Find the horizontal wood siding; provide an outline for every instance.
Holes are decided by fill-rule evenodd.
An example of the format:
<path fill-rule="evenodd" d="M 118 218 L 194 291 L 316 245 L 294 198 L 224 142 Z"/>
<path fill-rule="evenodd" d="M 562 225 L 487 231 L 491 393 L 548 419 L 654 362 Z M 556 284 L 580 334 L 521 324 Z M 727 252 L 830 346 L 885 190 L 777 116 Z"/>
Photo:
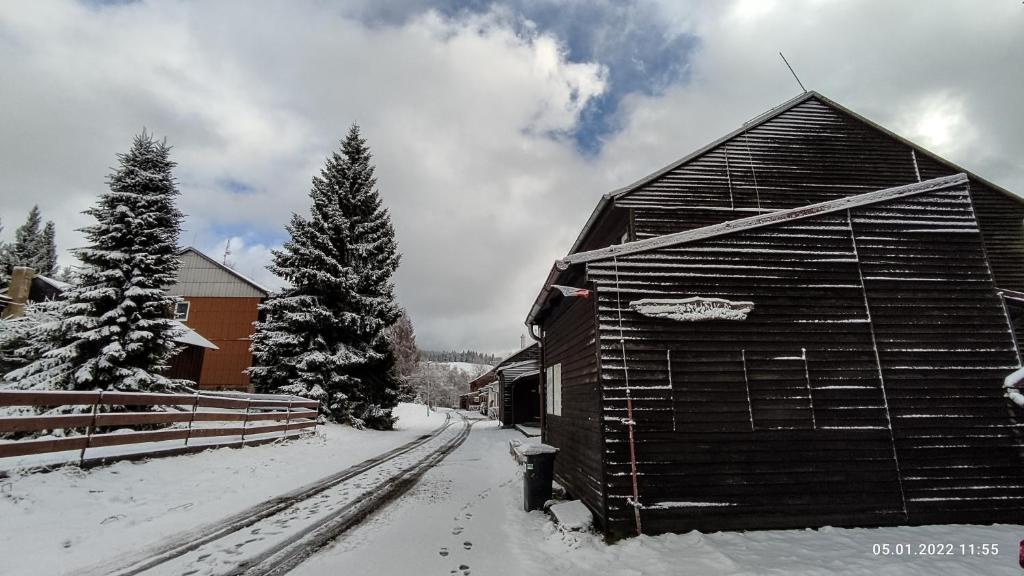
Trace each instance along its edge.
<path fill-rule="evenodd" d="M 931 490 L 939 499 L 974 491 L 973 511 L 1002 509 L 1001 517 L 1024 519 L 1016 501 L 995 498 L 1000 489 L 1023 484 L 1013 410 L 1001 394 L 999 381 L 1014 363 L 1011 339 L 982 256 L 965 189 L 852 210 L 853 226 L 845 211 L 588 264 L 588 278 L 597 284 L 608 530 L 627 535 L 634 530 L 629 449 L 625 420 L 627 378 L 634 405 L 639 490 L 644 532 L 889 524 L 976 519 L 922 497 Z M 745 321 L 679 322 L 642 316 L 628 306 L 640 298 L 685 298 L 693 295 L 756 303 Z M 917 413 L 952 413 L 960 410 L 969 417 L 918 418 Z M 917 431 L 925 422 L 924 431 L 949 424 L 934 441 Z M 922 280 L 885 280 L 887 274 L 922 276 Z M 887 396 L 882 380 L 893 378 L 893 396 Z M 969 462 L 972 468 L 944 468 L 944 463 Z M 921 471 L 931 457 L 937 457 L 933 472 Z M 898 476 L 898 463 L 914 466 Z M 874 351 L 878 337 L 882 371 Z M 929 371 L 901 367 L 928 365 Z"/>
<path fill-rule="evenodd" d="M 912 522 L 1020 522 L 1024 508 L 1024 480 L 1021 469 L 1022 431 L 1017 409 L 1003 398 L 1002 379 L 1020 365 L 1000 299 L 995 293 L 967 190 L 941 193 L 853 211 L 852 220 L 893 422 L 909 516 Z"/>
<path fill-rule="evenodd" d="M 909 146 L 813 98 L 732 139 L 615 201 L 617 207 L 633 208 L 632 228 L 639 239 L 692 229 L 752 215 L 751 210 L 791 208 L 952 174 L 958 171 L 914 150 Z M 971 178 L 971 194 L 998 287 L 1024 292 L 1024 202 Z"/>
<path fill-rule="evenodd" d="M 616 205 L 622 207 L 671 209 L 676 208 L 711 207 L 745 209 L 779 209 L 796 207 L 918 181 L 909 148 L 866 125 L 837 111 L 815 99 L 811 99 L 743 133 L 617 200 Z"/>
<path fill-rule="evenodd" d="M 555 477 L 574 496 L 582 500 L 597 516 L 601 523 L 604 519 L 604 501 L 602 471 L 601 400 L 598 384 L 594 310 L 593 299 L 566 298 L 545 324 L 543 357 L 545 368 L 560 363 L 562 382 L 562 416 L 548 414 L 545 405 L 544 424 L 544 441 L 561 449 L 555 461 Z"/>
<path fill-rule="evenodd" d="M 200 389 L 226 389 L 248 391 L 252 388 L 246 371 L 252 364 L 252 356 L 249 349 L 254 328 L 253 323 L 257 320 L 260 298 L 220 297 L 185 297 L 189 304 L 188 318 L 184 323 L 216 345 L 219 349 L 206 351 L 199 381 Z"/>

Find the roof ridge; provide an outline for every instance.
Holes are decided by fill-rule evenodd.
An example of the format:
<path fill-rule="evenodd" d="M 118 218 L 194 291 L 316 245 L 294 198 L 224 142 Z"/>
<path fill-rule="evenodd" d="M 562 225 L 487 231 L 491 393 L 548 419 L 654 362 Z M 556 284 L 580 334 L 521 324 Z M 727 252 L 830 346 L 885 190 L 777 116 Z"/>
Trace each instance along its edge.
<path fill-rule="evenodd" d="M 837 211 L 876 203 L 888 200 L 939 190 L 967 183 L 969 177 L 963 173 L 957 174 L 841 198 L 820 203 L 772 212 L 689 230 L 569 255 L 555 262 L 557 268 L 564 271 L 571 265 L 646 251 L 759 227 L 797 220 Z"/>
<path fill-rule="evenodd" d="M 265 287 L 230 267 L 217 261 L 197 248 L 191 245 L 179 249 L 178 253 L 179 257 L 187 252 L 192 251 L 204 259 L 214 264 L 223 270 L 261 291 L 268 297 L 271 291 Z"/>

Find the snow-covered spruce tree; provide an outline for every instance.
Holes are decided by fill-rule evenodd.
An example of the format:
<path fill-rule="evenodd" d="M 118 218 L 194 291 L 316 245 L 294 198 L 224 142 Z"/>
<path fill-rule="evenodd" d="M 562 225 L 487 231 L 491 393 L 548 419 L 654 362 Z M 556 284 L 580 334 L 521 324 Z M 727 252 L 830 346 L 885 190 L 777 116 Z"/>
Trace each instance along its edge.
<path fill-rule="evenodd" d="M 337 421 L 377 428 L 390 428 L 395 422 L 390 410 L 397 404 L 400 381 L 385 332 L 398 318 L 391 279 L 399 260 L 393 227 L 377 192 L 370 152 L 355 125 L 342 143 L 342 151 L 331 154 L 319 176 L 313 178 L 311 216 L 307 219 L 294 214 L 287 228 L 292 238 L 277 252 L 269 269 L 288 282 L 292 287 L 272 296 L 262 307 L 267 320 L 257 324 L 252 346 L 254 364 L 249 373 L 257 390 L 268 392 L 285 392 L 320 399 L 326 414 Z"/>
<path fill-rule="evenodd" d="M 43 229 L 40 240 L 40 257 L 38 261 L 38 265 L 37 272 L 45 276 L 52 277 L 58 272 L 57 259 L 57 251 L 55 239 L 55 224 L 51 221 L 47 221 Z"/>
<path fill-rule="evenodd" d="M 35 268 L 39 263 L 42 257 L 41 249 L 42 243 L 41 225 L 42 223 L 41 214 L 38 206 L 33 206 L 29 213 L 25 222 L 15 230 L 15 240 L 11 247 L 10 257 L 8 263 L 8 275 L 14 266 L 27 266 Z"/>
<path fill-rule="evenodd" d="M 52 221 L 46 223 L 45 227 L 41 229 L 42 219 L 38 206 L 33 206 L 24 224 L 15 230 L 15 242 L 9 246 L 4 259 L 5 272 L 9 274 L 15 266 L 25 266 L 33 268 L 37 273 L 48 276 L 54 273 L 56 266 L 55 228 Z"/>
<path fill-rule="evenodd" d="M 129 152 L 118 156 L 120 165 L 109 178 L 109 191 L 101 195 L 96 205 L 85 212 L 96 219 L 96 224 L 82 229 L 90 245 L 75 252 L 82 263 L 76 285 L 64 294 L 66 303 L 61 316 L 57 346 L 24 368 L 9 373 L 5 378 L 19 388 L 92 390 L 157 391 L 173 388 L 178 384 L 158 374 L 176 350 L 174 339 L 177 327 L 170 317 L 174 299 L 163 289 L 175 280 L 179 263 L 176 252 L 182 217 L 175 204 L 178 191 L 172 173 L 175 163 L 170 159 L 168 146 L 144 132 L 136 137 Z"/>

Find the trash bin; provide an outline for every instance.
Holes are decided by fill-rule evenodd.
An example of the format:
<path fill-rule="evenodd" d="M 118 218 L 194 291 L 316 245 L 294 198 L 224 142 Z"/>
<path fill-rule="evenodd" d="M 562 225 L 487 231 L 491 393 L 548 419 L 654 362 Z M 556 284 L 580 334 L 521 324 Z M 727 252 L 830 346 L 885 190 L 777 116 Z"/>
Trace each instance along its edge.
<path fill-rule="evenodd" d="M 554 460 L 559 450 L 555 447 L 543 444 L 529 444 L 521 446 L 518 450 L 523 457 L 525 463 L 524 480 L 524 510 L 529 511 L 542 508 L 545 502 L 551 499 L 552 493 L 553 472 Z"/>

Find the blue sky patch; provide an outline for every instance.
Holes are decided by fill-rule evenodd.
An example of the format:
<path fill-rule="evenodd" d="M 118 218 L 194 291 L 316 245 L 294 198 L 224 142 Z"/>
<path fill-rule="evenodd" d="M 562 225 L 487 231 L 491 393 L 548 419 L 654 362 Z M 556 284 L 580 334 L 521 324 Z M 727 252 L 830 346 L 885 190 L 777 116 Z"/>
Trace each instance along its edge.
<path fill-rule="evenodd" d="M 600 151 L 605 137 L 621 129 L 620 104 L 628 94 L 658 95 L 670 86 L 688 81 L 690 58 L 699 45 L 697 36 L 672 30 L 670 21 L 656 5 L 642 0 L 578 2 L 551 0 L 432 0 L 383 0 L 369 4 L 357 17 L 374 24 L 399 24 L 432 9 L 451 19 L 472 14 L 496 13 L 525 38 L 547 33 L 554 36 L 565 46 L 567 60 L 576 63 L 595 62 L 606 66 L 608 86 L 605 93 L 590 100 L 583 110 L 576 130 L 570 134 L 580 151 L 590 156 Z"/>

